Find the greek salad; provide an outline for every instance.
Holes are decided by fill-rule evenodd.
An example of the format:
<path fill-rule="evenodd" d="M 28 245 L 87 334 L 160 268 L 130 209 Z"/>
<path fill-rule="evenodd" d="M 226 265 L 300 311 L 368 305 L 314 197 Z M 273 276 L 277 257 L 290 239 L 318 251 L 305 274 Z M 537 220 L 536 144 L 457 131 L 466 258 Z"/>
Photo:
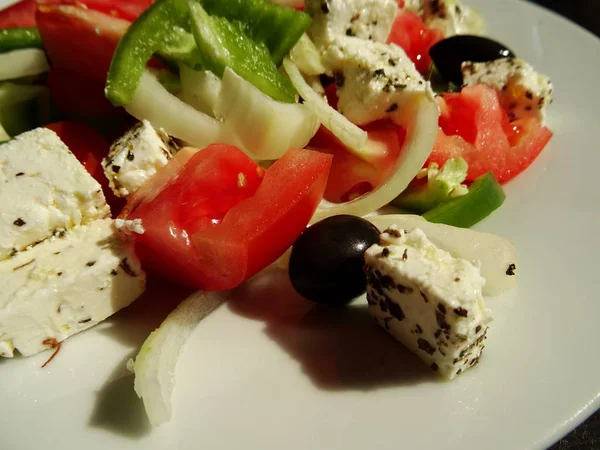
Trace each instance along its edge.
<path fill-rule="evenodd" d="M 181 349 L 195 325 L 259 273 L 269 270 L 287 278 L 300 295 L 322 307 L 342 307 L 365 294 L 369 309 L 377 324 L 449 381 L 480 362 L 492 316 L 483 299 L 516 287 L 518 268 L 516 248 L 507 239 L 469 229 L 501 207 L 505 197 L 502 185 L 529 167 L 553 137 L 544 120 L 552 98 L 552 82 L 500 42 L 484 37 L 485 21 L 475 10 L 458 0 L 23 0 L 0 12 L 0 357 L 29 356 L 51 349 L 51 360 L 68 337 L 90 328 L 131 304 L 144 292 L 149 277 L 189 286 L 198 292 L 183 301 L 149 337 L 129 367 L 135 374 L 135 386 L 153 426 L 170 420 L 175 365 Z"/>

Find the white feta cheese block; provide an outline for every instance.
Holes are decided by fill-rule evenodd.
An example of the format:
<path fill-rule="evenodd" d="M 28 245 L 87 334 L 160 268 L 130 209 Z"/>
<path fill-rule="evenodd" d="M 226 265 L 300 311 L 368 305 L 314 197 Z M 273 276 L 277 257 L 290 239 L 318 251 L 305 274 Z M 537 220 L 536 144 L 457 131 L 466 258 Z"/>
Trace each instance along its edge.
<path fill-rule="evenodd" d="M 494 88 L 499 94 L 501 106 L 507 110 L 510 121 L 535 116 L 543 123 L 545 119 L 546 108 L 552 101 L 553 86 L 549 78 L 536 72 L 531 65 L 518 58 L 502 58 L 494 61 L 481 63 L 466 62 L 462 64 L 463 87 L 481 84 Z"/>
<path fill-rule="evenodd" d="M 306 0 L 304 11 L 312 17 L 313 21 L 307 33 L 318 48 L 323 49 L 341 37 L 349 36 L 382 42 L 387 40 L 398 11 L 397 0 Z"/>
<path fill-rule="evenodd" d="M 394 226 L 381 233 L 381 243 L 369 248 L 365 254 L 367 280 L 367 297 L 370 312 L 382 327 L 446 379 L 451 379 L 478 363 L 483 349 L 489 324 L 492 318 L 483 301 L 482 290 L 486 280 L 480 275 L 479 269 L 466 260 L 454 258 L 449 253 L 438 248 L 428 240 L 423 231 L 417 228 L 407 232 Z"/>
<path fill-rule="evenodd" d="M 396 45 L 363 40 L 356 38 L 344 38 L 337 41 L 324 52 L 326 64 L 336 76 L 338 88 L 338 110 L 351 121 L 358 125 L 364 125 L 380 119 L 397 117 L 414 112 L 413 105 L 425 96 L 433 98 L 434 94 L 429 83 L 421 76 L 402 48 Z"/>
<path fill-rule="evenodd" d="M 480 15 L 473 9 L 465 5 L 460 0 L 405 0 L 404 10 L 412 12 L 420 16 L 427 27 L 439 29 L 443 32 L 445 37 L 448 37 L 459 34 L 483 34 L 484 30 L 484 22 Z"/>
<path fill-rule="evenodd" d="M 148 120 L 143 120 L 115 142 L 111 147 L 108 156 L 102 160 L 102 165 L 110 186 L 117 197 L 126 197 L 135 192 L 161 168 L 165 166 L 177 150 L 177 146 L 174 142 L 164 131 L 154 129 Z"/>
<path fill-rule="evenodd" d="M 84 226 L 79 226 L 46 240 L 36 246 L 18 253 L 15 257 L 0 262 L 0 356 L 13 357 L 13 349 L 25 356 L 33 355 L 47 349 L 72 335 L 95 325 L 131 303 L 142 294 L 145 288 L 146 277 L 134 252 L 132 243 L 125 241 L 114 227 L 112 219 L 103 219 Z"/>
<path fill-rule="evenodd" d="M 99 183 L 91 176 L 54 132 L 47 129 L 40 128 L 23 134 L 0 146 L 0 261 L 29 246 L 48 238 L 58 231 L 70 229 L 75 226 L 87 224 L 94 220 L 105 218 L 110 215 L 110 209 L 106 202 Z"/>

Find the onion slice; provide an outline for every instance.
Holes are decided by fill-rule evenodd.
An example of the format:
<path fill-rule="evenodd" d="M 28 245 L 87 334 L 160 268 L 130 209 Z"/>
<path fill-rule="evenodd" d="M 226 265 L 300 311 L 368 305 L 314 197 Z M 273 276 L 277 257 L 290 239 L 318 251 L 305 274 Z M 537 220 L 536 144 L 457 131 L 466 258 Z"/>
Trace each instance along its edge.
<path fill-rule="evenodd" d="M 208 70 L 202 71 L 197 71 L 189 68 L 184 64 L 180 64 L 180 75 L 182 90 L 180 97 L 184 102 L 192 106 L 197 110 L 213 117 L 215 116 L 215 107 L 217 103 L 221 89 L 221 80 L 212 72 Z"/>
<path fill-rule="evenodd" d="M 512 242 L 505 238 L 495 235 L 447 225 L 428 222 L 420 216 L 397 214 L 391 215 L 378 215 L 366 218 L 382 231 L 392 225 L 396 225 L 400 228 L 409 230 L 416 228 L 422 229 L 430 240 L 437 246 L 447 251 L 455 257 L 464 259 L 474 263 L 481 263 L 481 274 L 487 280 L 483 290 L 484 295 L 494 296 L 499 295 L 510 289 L 515 288 L 517 284 L 517 276 L 508 274 L 510 265 L 514 264 L 518 269 L 518 259 L 516 249 Z"/>
<path fill-rule="evenodd" d="M 393 118 L 395 122 L 405 127 L 407 131 L 406 139 L 392 174 L 386 182 L 376 189 L 351 201 L 339 204 L 322 201 L 311 222 L 312 223 L 333 215 L 342 214 L 348 214 L 362 216 L 377 210 L 389 203 L 407 188 L 409 184 L 421 169 L 432 151 L 438 130 L 438 122 L 439 112 L 437 104 L 431 95 L 426 94 L 417 98 L 402 114 Z"/>
<path fill-rule="evenodd" d="M 44 51 L 39 49 L 21 49 L 0 54 L 0 80 L 15 79 L 30 76 L 38 75 L 47 72 L 49 68 L 48 62 Z"/>
<path fill-rule="evenodd" d="M 170 420 L 172 412 L 171 399 L 175 381 L 174 377 L 177 361 L 184 345 L 198 323 L 223 302 L 224 297 L 217 293 L 200 291 L 185 299 L 145 341 L 133 364 L 133 370 L 135 375 L 134 390 L 143 401 L 146 413 L 152 426 L 157 426 Z"/>
<path fill-rule="evenodd" d="M 215 110 L 216 116 L 222 118 L 226 130 L 235 137 L 241 149 L 255 160 L 272 160 L 280 158 L 289 148 L 304 148 L 317 131 L 320 124 L 314 114 L 302 104 L 293 103 L 289 104 L 276 101 L 267 96 L 250 83 L 238 75 L 231 68 L 226 68 L 223 76 L 219 99 L 216 103 Z"/>
<path fill-rule="evenodd" d="M 223 125 L 215 119 L 195 109 L 167 91 L 152 73 L 146 70 L 143 74 L 133 100 L 124 107 L 130 114 L 140 120 L 146 119 L 151 122 L 154 127 L 164 129 L 166 133 L 182 140 L 198 148 L 203 148 L 212 143 L 218 142 L 231 143 L 231 138 L 224 131 Z"/>
<path fill-rule="evenodd" d="M 290 58 L 300 71 L 306 75 L 317 76 L 325 73 L 326 69 L 323 63 L 320 51 L 317 48 L 313 42 L 305 32 L 300 38 L 294 47 L 290 51 Z"/>
<path fill-rule="evenodd" d="M 293 85 L 303 99 L 305 107 L 314 113 L 321 123 L 337 137 L 347 148 L 352 153 L 362 159 L 366 158 L 362 151 L 366 147 L 368 136 L 366 132 L 351 122 L 336 110 L 330 106 L 324 98 L 318 94 L 307 84 L 298 68 L 289 58 L 284 58 L 283 65 L 285 70 L 290 78 Z"/>

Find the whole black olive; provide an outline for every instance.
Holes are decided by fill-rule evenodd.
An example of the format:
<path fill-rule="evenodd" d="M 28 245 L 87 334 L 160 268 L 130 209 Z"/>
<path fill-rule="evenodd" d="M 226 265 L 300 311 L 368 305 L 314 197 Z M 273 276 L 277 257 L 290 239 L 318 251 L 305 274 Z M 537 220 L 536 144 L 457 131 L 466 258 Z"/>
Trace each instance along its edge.
<path fill-rule="evenodd" d="M 462 85 L 462 77 L 461 66 L 464 61 L 476 62 L 487 62 L 502 58 L 511 57 L 515 57 L 514 53 L 504 45 L 493 40 L 481 36 L 465 35 L 458 35 L 442 40 L 430 48 L 429 53 L 437 70 L 445 80 L 460 86 Z"/>
<path fill-rule="evenodd" d="M 332 305 L 343 305 L 366 291 L 366 276 L 363 271 L 364 261 L 364 252 L 371 246 L 379 241 L 379 230 L 367 220 L 355 216 L 340 215 L 327 218 L 309 227 L 297 240 L 292 248 L 289 264 L 289 274 L 291 282 L 296 291 L 306 298 L 318 303 Z"/>

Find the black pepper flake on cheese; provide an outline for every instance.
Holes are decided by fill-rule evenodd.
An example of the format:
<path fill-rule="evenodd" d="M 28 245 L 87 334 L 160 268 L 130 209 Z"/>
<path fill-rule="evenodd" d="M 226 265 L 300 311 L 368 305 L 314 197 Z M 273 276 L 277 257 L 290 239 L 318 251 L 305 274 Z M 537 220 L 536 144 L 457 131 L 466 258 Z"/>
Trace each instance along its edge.
<path fill-rule="evenodd" d="M 119 173 L 119 172 L 121 168 L 120 166 L 116 165 L 112 165 L 112 171 L 115 173 Z"/>
<path fill-rule="evenodd" d="M 114 276 L 118 275 L 118 272 L 114 269 L 113 270 L 112 269 L 110 273 L 113 277 Z"/>
<path fill-rule="evenodd" d="M 385 258 L 389 257 L 390 254 L 390 250 L 388 248 L 384 248 L 380 254 L 377 256 L 380 258 Z"/>
<path fill-rule="evenodd" d="M 423 332 L 423 331 L 420 325 L 418 324 L 416 324 L 416 330 L 415 330 L 418 334 L 422 334 Z"/>
<path fill-rule="evenodd" d="M 426 295 L 422 292 L 420 293 L 425 302 L 425 303 L 429 303 L 429 301 Z"/>
<path fill-rule="evenodd" d="M 438 305 L 438 310 L 443 314 L 447 313 L 446 312 L 446 308 L 444 304 L 440 303 Z"/>
<path fill-rule="evenodd" d="M 461 307 L 453 309 L 454 313 L 461 317 L 468 317 L 468 311 L 465 309 Z"/>
<path fill-rule="evenodd" d="M 405 286 L 401 284 L 397 284 L 396 287 L 396 288 L 399 292 L 403 294 L 406 293 L 412 293 L 413 291 L 413 289 L 409 287 Z"/>
<path fill-rule="evenodd" d="M 91 267 L 95 265 L 96 261 L 90 261 L 86 263 L 87 268 L 88 267 Z"/>
<path fill-rule="evenodd" d="M 127 159 L 128 161 L 132 161 L 134 160 L 134 156 L 133 152 L 129 150 L 127 154 Z"/>
<path fill-rule="evenodd" d="M 380 275 L 380 282 L 383 288 L 388 289 L 393 289 L 395 286 L 394 280 L 389 276 L 387 275 Z"/>
<path fill-rule="evenodd" d="M 33 259 L 28 262 L 20 265 L 13 268 L 13 271 L 16 271 L 29 265 L 35 262 L 35 259 Z"/>
<path fill-rule="evenodd" d="M 24 172 L 20 172 L 16 174 L 16 177 L 19 177 L 25 175 L 25 174 Z"/>
<path fill-rule="evenodd" d="M 122 260 L 119 266 L 123 269 L 125 273 L 132 277 L 137 277 L 137 274 L 133 271 L 129 265 L 127 258 L 126 258 Z"/>
<path fill-rule="evenodd" d="M 59 272 L 58 271 L 57 276 L 59 276 L 59 277 L 63 275 L 63 272 Z"/>
<path fill-rule="evenodd" d="M 446 322 L 445 315 L 438 311 L 436 311 L 436 320 L 439 327 L 444 330 L 450 330 L 450 325 Z"/>
<path fill-rule="evenodd" d="M 420 337 L 417 341 L 418 346 L 420 350 L 424 351 L 430 355 L 434 355 L 432 354 L 435 353 L 436 349 L 426 340 Z"/>
<path fill-rule="evenodd" d="M 376 69 L 373 73 L 373 77 L 381 77 L 385 76 L 385 72 L 384 69 L 379 68 L 381 69 Z"/>
<path fill-rule="evenodd" d="M 25 225 L 26 223 L 22 218 L 18 218 L 12 223 L 16 226 L 21 227 Z"/>
<path fill-rule="evenodd" d="M 340 88 L 344 86 L 345 82 L 345 78 L 343 74 L 339 73 L 334 74 L 334 75 L 336 87 Z"/>
<path fill-rule="evenodd" d="M 386 112 L 393 112 L 397 110 L 398 108 L 398 107 L 397 103 L 393 103 L 387 110 L 386 108 Z"/>
<path fill-rule="evenodd" d="M 328 14 L 329 12 L 329 8 L 328 3 L 329 2 L 325 1 L 321 4 L 321 9 L 324 14 Z"/>
<path fill-rule="evenodd" d="M 514 276 L 515 275 L 516 265 L 513 263 L 509 265 L 506 272 L 506 275 L 510 276 Z"/>
<path fill-rule="evenodd" d="M 350 37 L 355 36 L 355 34 L 353 30 L 351 29 L 353 28 L 349 28 L 347 29 L 345 34 Z"/>
<path fill-rule="evenodd" d="M 403 321 L 405 317 L 404 313 L 400 305 L 389 300 L 387 300 L 387 305 L 391 315 L 399 321 Z"/>
<path fill-rule="evenodd" d="M 480 332 L 482 327 L 479 325 L 478 325 L 475 330 L 476 333 L 479 333 Z"/>
<path fill-rule="evenodd" d="M 85 319 L 81 320 L 77 323 L 81 324 L 84 324 L 89 322 L 93 319 L 90 318 Z"/>
<path fill-rule="evenodd" d="M 443 330 L 439 329 L 435 332 L 434 336 L 437 340 L 441 335 L 442 333 L 442 331 Z"/>
<path fill-rule="evenodd" d="M 17 255 L 18 254 L 18 250 L 15 248 L 13 248 L 10 254 L 10 257 L 13 257 Z"/>
<path fill-rule="evenodd" d="M 398 61 L 392 58 L 389 58 L 388 61 L 389 65 L 393 67 L 395 67 L 396 66 Z"/>
<path fill-rule="evenodd" d="M 408 256 L 407 249 L 405 249 L 402 256 L 402 260 L 406 261 L 408 258 Z"/>
<path fill-rule="evenodd" d="M 437 371 L 438 371 L 439 368 L 437 364 L 435 362 L 433 363 L 432 363 L 430 367 L 431 367 L 432 370 Z"/>
<path fill-rule="evenodd" d="M 534 99 L 533 98 L 533 93 L 529 91 L 528 90 L 525 94 L 526 98 L 530 100 Z"/>
<path fill-rule="evenodd" d="M 388 234 L 391 236 L 395 238 L 401 238 L 401 234 L 399 230 L 391 228 L 389 228 L 383 232 L 386 234 Z"/>

